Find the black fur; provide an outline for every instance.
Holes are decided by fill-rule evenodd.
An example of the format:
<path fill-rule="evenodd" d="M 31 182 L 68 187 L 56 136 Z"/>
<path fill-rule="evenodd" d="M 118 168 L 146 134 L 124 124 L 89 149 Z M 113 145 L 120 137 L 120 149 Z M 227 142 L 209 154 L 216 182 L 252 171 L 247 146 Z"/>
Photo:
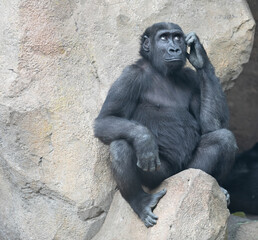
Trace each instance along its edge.
<path fill-rule="evenodd" d="M 110 90 L 99 114 L 95 121 L 95 136 L 106 144 L 111 144 L 110 149 L 112 156 L 112 169 L 120 192 L 143 221 L 147 227 L 154 226 L 158 218 L 153 214 L 152 210 L 164 194 L 165 190 L 153 195 L 145 193 L 142 188 L 142 184 L 152 188 L 157 186 L 165 179 L 187 168 L 198 168 L 212 175 L 220 182 L 230 170 L 235 158 L 236 145 L 234 135 L 227 129 L 228 123 L 228 110 L 224 94 L 218 79 L 203 47 L 195 33 L 190 33 L 186 37 L 178 25 L 171 23 L 158 23 L 146 29 L 142 36 L 140 53 L 142 57 L 136 63 L 125 68 L 121 76 L 115 81 Z M 196 71 L 184 67 L 187 57 L 196 70 Z M 191 47 L 190 54 L 186 53 L 187 45 Z"/>
<path fill-rule="evenodd" d="M 235 164 L 232 170 L 223 185 L 229 192 L 231 197 L 230 202 L 229 208 L 231 212 L 240 211 L 244 211 L 245 213 L 258 214 L 258 143 L 256 143 L 251 149 L 242 153 L 237 155 Z"/>

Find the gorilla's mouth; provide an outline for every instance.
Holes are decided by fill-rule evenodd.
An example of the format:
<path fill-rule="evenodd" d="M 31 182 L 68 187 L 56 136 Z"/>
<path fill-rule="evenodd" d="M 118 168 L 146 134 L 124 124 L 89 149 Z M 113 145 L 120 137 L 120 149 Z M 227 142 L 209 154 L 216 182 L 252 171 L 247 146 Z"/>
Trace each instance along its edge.
<path fill-rule="evenodd" d="M 165 59 L 165 62 L 171 62 L 180 61 L 184 61 L 180 58 L 168 58 L 170 59 Z"/>

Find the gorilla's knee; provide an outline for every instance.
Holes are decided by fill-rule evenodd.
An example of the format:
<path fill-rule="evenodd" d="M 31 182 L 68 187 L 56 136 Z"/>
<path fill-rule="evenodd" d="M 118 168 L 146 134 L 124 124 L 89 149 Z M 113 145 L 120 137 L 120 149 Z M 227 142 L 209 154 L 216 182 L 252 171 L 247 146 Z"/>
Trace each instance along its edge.
<path fill-rule="evenodd" d="M 219 144 L 220 142 L 221 147 L 228 151 L 233 151 L 235 153 L 237 149 L 237 145 L 236 140 L 232 132 L 226 129 L 219 129 L 221 130 L 217 130 L 216 133 Z"/>
<path fill-rule="evenodd" d="M 132 158 L 133 151 L 130 145 L 124 140 L 117 140 L 115 141 L 114 141 L 110 144 L 111 160 L 113 164 L 119 164 L 119 165 L 126 161 L 127 161 Z"/>

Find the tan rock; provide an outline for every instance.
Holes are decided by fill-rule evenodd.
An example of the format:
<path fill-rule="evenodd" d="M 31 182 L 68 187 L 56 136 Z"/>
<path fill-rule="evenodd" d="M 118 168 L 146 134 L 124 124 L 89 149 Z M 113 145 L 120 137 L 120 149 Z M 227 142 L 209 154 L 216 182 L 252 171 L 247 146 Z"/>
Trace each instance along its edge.
<path fill-rule="evenodd" d="M 227 230 L 228 240 L 257 240 L 258 236 L 258 221 L 256 220 L 251 220 L 247 218 L 234 216 L 235 215 L 230 215 L 228 222 L 228 228 Z M 256 215 L 255 219 L 258 219 Z"/>
<path fill-rule="evenodd" d="M 118 191 L 115 195 L 112 204 L 103 226 L 98 234 L 94 238 L 94 240 L 132 240 L 167 240 L 194 239 L 198 240 L 221 239 L 225 239 L 226 234 L 227 220 L 230 212 L 227 210 L 225 197 L 215 179 L 200 170 L 190 169 L 171 177 L 163 182 L 159 189 L 163 188 L 167 188 L 167 193 L 159 202 L 154 212 L 159 218 L 157 224 L 151 228 L 146 228 L 145 226 L 133 211 L 125 200 L 121 196 Z"/>
<path fill-rule="evenodd" d="M 108 148 L 99 143 L 93 136 L 92 124 L 99 111 L 110 85 L 120 74 L 123 68 L 138 59 L 139 37 L 145 28 L 158 21 L 171 21 L 180 24 L 185 32 L 196 31 L 204 44 L 223 82 L 228 86 L 241 70 L 242 64 L 248 60 L 252 44 L 254 22 L 245 1 L 241 0 L 206 1 L 164 0 L 125 1 L 109 0 L 88 1 L 84 0 L 6 0 L 0 2 L 0 123 L 0 233 L 0 239 L 60 239 L 73 240 L 90 239 L 99 229 L 108 210 L 115 184 L 110 172 Z"/>
<path fill-rule="evenodd" d="M 236 233 L 235 239 L 233 240 L 247 240 L 245 239 L 252 240 L 257 240 L 258 236 L 258 222 L 247 222 L 249 223 L 244 223 L 240 225 Z"/>

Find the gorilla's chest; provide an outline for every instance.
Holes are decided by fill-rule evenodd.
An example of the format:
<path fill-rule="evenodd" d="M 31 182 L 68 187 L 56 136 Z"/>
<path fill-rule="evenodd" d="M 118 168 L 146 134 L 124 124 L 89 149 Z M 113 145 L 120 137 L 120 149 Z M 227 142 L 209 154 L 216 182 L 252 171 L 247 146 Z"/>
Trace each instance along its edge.
<path fill-rule="evenodd" d="M 160 109 L 161 112 L 163 108 L 166 112 L 168 107 L 172 110 L 171 111 L 179 109 L 184 109 L 188 112 L 190 103 L 191 96 L 191 92 L 189 88 L 185 85 L 182 83 L 178 83 L 176 84 L 175 82 L 164 79 L 154 78 L 150 86 L 144 94 L 141 100 L 141 103 L 147 106 L 147 105 L 151 107 L 151 106 L 156 107 Z"/>
<path fill-rule="evenodd" d="M 149 128 L 154 135 L 159 138 L 160 141 L 167 140 L 165 142 L 169 144 L 173 143 L 177 144 L 173 136 L 177 136 L 177 142 L 183 141 L 190 136 L 197 136 L 199 131 L 199 124 L 195 118 L 190 111 L 190 104 L 192 93 L 188 86 L 183 84 L 175 84 L 174 82 L 164 81 L 153 81 L 148 90 L 143 94 L 141 99 L 132 118 L 132 119 L 137 121 Z"/>

